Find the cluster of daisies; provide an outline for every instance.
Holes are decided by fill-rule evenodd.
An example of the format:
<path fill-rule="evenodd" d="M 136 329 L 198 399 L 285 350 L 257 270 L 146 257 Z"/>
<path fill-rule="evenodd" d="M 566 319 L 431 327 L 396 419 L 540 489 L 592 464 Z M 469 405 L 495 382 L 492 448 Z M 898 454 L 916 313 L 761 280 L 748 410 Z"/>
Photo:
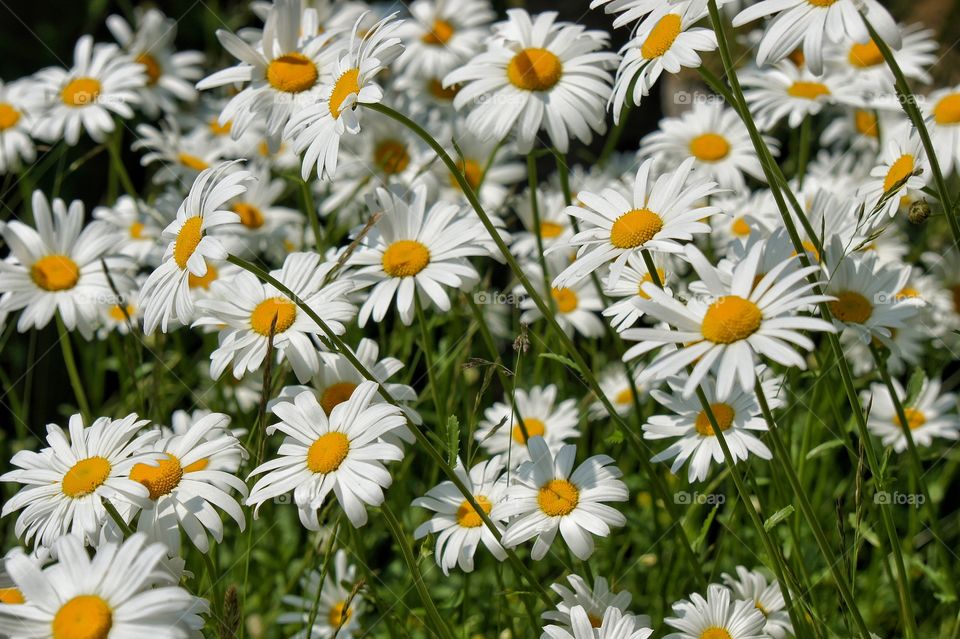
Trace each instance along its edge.
<path fill-rule="evenodd" d="M 471 437 L 474 455 L 450 465 L 450 477 L 412 501 L 427 517 L 412 537 L 431 537 L 441 571 L 472 571 L 480 545 L 497 561 L 569 552 L 582 561 L 628 520 L 616 505 L 630 498 L 616 459 L 574 444 L 591 427 L 632 416 L 653 463 L 670 462 L 670 472 L 701 483 L 732 463 L 770 461 L 768 414 L 792 401 L 788 379 L 807 368 L 827 334 L 835 334 L 860 384 L 871 436 L 896 453 L 960 438 L 957 399 L 939 370 L 927 370 L 930 351 L 956 347 L 960 318 L 960 254 L 931 237 L 922 255 L 908 240 L 939 221 L 933 158 L 947 180 L 960 175 L 960 86 L 912 98 L 929 132 L 929 146 L 897 97 L 887 51 L 913 85 L 929 85 L 937 47 L 929 30 L 896 23 L 876 0 L 763 0 L 756 2 L 593 0 L 630 34 L 617 52 L 608 33 L 516 8 L 499 17 L 486 0 L 416 0 L 402 16 L 362 2 L 252 2 L 258 26 L 215 34 L 234 63 L 209 74 L 203 53 L 175 50 L 175 22 L 154 8 L 106 21 L 116 44 L 79 39 L 70 68 L 49 68 L 0 87 L 0 173 L 19 174 L 46 148 L 90 141 L 140 157 L 150 183 L 92 209 L 35 191 L 23 216 L 0 223 L 8 254 L 0 263 L 0 324 L 25 332 L 56 324 L 89 340 L 119 336 L 163 345 L 158 333 L 216 334 L 208 375 L 230 387 L 242 412 L 261 403 L 268 414 L 265 432 L 232 428 L 227 413 L 177 411 L 164 426 L 132 415 L 48 426 L 45 449 L 17 451 L 1 480 L 22 486 L 3 506 L 26 550 L 11 550 L 0 573 L 0 634 L 29 637 L 197 636 L 208 604 L 188 591 L 187 551 L 207 553 L 232 530 L 243 530 L 264 504 L 290 494 L 304 529 L 326 530 L 330 503 L 356 528 L 385 506 L 393 469 L 439 429 L 414 386 L 394 380 L 405 364 L 382 350 L 385 324 L 407 327 L 450 314 L 470 313 L 492 342 L 508 343 L 522 323 L 539 336 L 556 327 L 579 345 L 616 343 L 588 396 L 564 397 L 560 385 L 516 383 L 498 403 L 485 400 Z M 713 9 L 751 60 L 738 72 L 746 106 L 743 111 L 705 89 L 626 154 L 607 149 L 587 167 L 565 165 L 571 147 L 586 146 L 650 102 L 653 87 L 718 51 Z M 741 567 L 673 606 L 668 639 L 781 639 L 794 633 L 779 584 L 763 573 Z M 571 574 L 541 632 L 548 639 L 647 639 L 652 620 L 628 611 L 631 595 Z M 357 571 L 341 548 L 327 570 L 309 570 L 280 620 L 307 637 L 349 637 L 363 633 Z M 509 304 L 485 304 L 494 275 L 509 272 Z M 557 172 L 538 181 L 537 159 L 556 159 Z M 778 142 L 786 128 L 800 131 L 786 149 Z M 270 386 L 269 370 L 297 384 Z M 792 166 L 789 179 L 771 172 L 771 166 Z M 885 366 L 890 384 L 873 375 Z"/>

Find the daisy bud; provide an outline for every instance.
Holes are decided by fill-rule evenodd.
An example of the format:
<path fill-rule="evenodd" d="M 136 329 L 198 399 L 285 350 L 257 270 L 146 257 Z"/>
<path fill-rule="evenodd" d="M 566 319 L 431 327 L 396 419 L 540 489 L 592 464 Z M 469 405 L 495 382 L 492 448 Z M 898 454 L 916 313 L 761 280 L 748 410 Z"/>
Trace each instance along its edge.
<path fill-rule="evenodd" d="M 914 201 L 910 206 L 908 212 L 908 220 L 913 224 L 919 225 L 924 223 L 929 217 L 931 213 L 931 208 L 929 204 L 925 199 Z"/>

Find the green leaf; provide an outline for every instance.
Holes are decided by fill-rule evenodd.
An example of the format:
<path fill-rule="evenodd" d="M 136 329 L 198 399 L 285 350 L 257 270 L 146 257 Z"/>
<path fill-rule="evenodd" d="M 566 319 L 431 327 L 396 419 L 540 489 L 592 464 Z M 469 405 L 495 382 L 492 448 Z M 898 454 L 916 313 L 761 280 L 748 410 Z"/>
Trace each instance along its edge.
<path fill-rule="evenodd" d="M 623 432 L 619 429 L 616 429 L 607 436 L 604 441 L 609 446 L 615 446 L 623 443 L 625 439 Z"/>
<path fill-rule="evenodd" d="M 448 464 L 455 467 L 459 455 L 460 431 L 458 418 L 454 415 L 448 417 L 447 426 L 447 436 Z"/>
<path fill-rule="evenodd" d="M 567 357 L 553 353 L 541 353 L 538 357 L 554 360 L 559 362 L 567 367 L 579 372 L 579 368 L 575 362 Z"/>
<path fill-rule="evenodd" d="M 920 367 L 916 367 L 910 377 L 907 385 L 906 394 L 906 398 L 903 399 L 903 405 L 906 407 L 912 406 L 916 400 L 926 379 L 925 371 Z"/>
<path fill-rule="evenodd" d="M 806 454 L 806 459 L 810 460 L 823 455 L 833 449 L 843 446 L 843 441 L 839 439 L 832 439 L 815 447 Z"/>
<path fill-rule="evenodd" d="M 692 542 L 691 546 L 693 550 L 698 551 L 701 549 L 711 525 L 715 518 L 722 503 L 715 503 L 702 524 L 697 538 Z"/>
<path fill-rule="evenodd" d="M 777 525 L 795 512 L 793 505 L 788 505 L 775 513 L 763 523 L 765 531 L 769 531 Z"/>

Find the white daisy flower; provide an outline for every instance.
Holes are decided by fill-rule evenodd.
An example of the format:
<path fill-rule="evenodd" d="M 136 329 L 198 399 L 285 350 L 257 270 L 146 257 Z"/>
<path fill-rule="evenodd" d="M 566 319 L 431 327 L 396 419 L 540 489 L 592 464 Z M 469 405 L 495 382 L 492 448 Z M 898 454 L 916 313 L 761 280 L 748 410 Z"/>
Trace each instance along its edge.
<path fill-rule="evenodd" d="M 407 325 L 412 323 L 415 312 L 415 303 L 435 305 L 440 311 L 450 311 L 451 305 L 444 286 L 466 291 L 478 281 L 479 275 L 467 258 L 489 254 L 484 242 L 487 234 L 475 216 L 464 214 L 459 206 L 437 201 L 427 210 L 427 189 L 425 184 L 419 183 L 412 188 L 412 198 L 403 197 L 400 189 L 377 189 L 369 208 L 384 213 L 348 261 L 349 265 L 359 267 L 352 273 L 359 286 L 373 286 L 359 312 L 358 323 L 362 328 L 370 318 L 377 323 L 384 318 L 395 296 L 397 308 L 402 322 Z"/>
<path fill-rule="evenodd" d="M 245 87 L 229 100 L 219 118 L 220 125 L 231 123 L 231 137 L 238 140 L 255 121 L 266 123 L 266 135 L 272 149 L 277 148 L 283 128 L 291 117 L 316 102 L 322 93 L 323 76 L 330 74 L 338 48 L 331 43 L 337 32 L 310 35 L 303 32 L 301 0 L 276 0 L 266 17 L 263 31 L 259 33 L 259 41 L 251 45 L 228 30 L 221 29 L 215 32 L 222 46 L 239 60 L 239 64 L 214 73 L 197 83 L 197 88 L 202 90 L 245 82 Z"/>
<path fill-rule="evenodd" d="M 146 76 L 143 65 L 138 64 L 112 44 L 94 44 L 92 37 L 86 34 L 77 41 L 74 51 L 74 66 L 69 69 L 49 67 L 38 72 L 33 76 L 34 90 L 44 98 L 44 109 L 32 132 L 38 137 L 53 142 L 63 138 L 70 147 L 77 143 L 82 129 L 96 142 L 103 142 L 115 127 L 113 115 L 130 120 L 134 115 L 131 105 L 139 104 L 138 90 L 146 85 Z"/>
<path fill-rule="evenodd" d="M 77 199 L 68 205 L 58 197 L 50 203 L 39 189 L 32 195 L 32 207 L 36 230 L 15 219 L 0 226 L 0 234 L 10 249 L 10 259 L 0 261 L 0 312 L 21 311 L 17 326 L 21 333 L 33 328 L 41 329 L 49 323 L 55 312 L 59 314 L 68 330 L 78 330 L 87 338 L 91 337 L 100 306 L 115 298 L 104 270 L 104 262 L 116 284 L 123 276 L 122 270 L 129 266 L 128 261 L 111 255 L 121 237 L 110 226 L 101 222 L 94 222 L 84 227 L 84 205 Z"/>
<path fill-rule="evenodd" d="M 662 174 L 651 183 L 652 160 L 646 160 L 637 171 L 631 195 L 627 196 L 618 188 L 606 188 L 598 194 L 582 191 L 577 195 L 583 206 L 571 206 L 566 209 L 566 213 L 581 220 L 581 231 L 572 237 L 569 244 L 578 248 L 576 260 L 553 280 L 553 287 L 568 286 L 585 278 L 602 266 L 612 262 L 609 283 L 614 285 L 619 279 L 629 256 L 643 249 L 675 253 L 682 251 L 681 241 L 691 241 L 696 234 L 709 232 L 710 226 L 702 221 L 720 210 L 713 206 L 698 206 L 703 200 L 717 191 L 715 183 L 702 180 L 691 174 L 695 159 L 691 157 L 680 164 L 675 170 Z"/>
<path fill-rule="evenodd" d="M 614 121 L 618 123 L 628 96 L 635 105 L 640 105 L 643 96 L 647 96 L 663 72 L 677 74 L 684 68 L 698 68 L 701 64 L 700 53 L 715 50 L 718 46 L 716 35 L 711 29 L 693 26 L 702 16 L 685 11 L 681 4 L 667 13 L 655 12 L 640 24 L 633 38 L 622 47 L 620 52 L 622 56 L 617 72 L 611 101 Z M 632 94 L 627 96 L 632 84 L 634 88 Z"/>
<path fill-rule="evenodd" d="M 766 27 L 756 55 L 757 63 L 762 65 L 783 60 L 802 45 L 804 63 L 817 76 L 823 72 L 823 50 L 827 43 L 848 40 L 865 44 L 871 40 L 863 19 L 865 17 L 885 42 L 894 50 L 901 47 L 901 35 L 895 20 L 877 0 L 762 0 L 744 9 L 733 19 L 733 26 L 739 27 L 758 19 L 776 14 Z"/>
<path fill-rule="evenodd" d="M 556 451 L 569 439 L 581 436 L 577 429 L 579 417 L 575 399 L 568 399 L 557 403 L 557 388 L 554 384 L 545 387 L 535 386 L 528 391 L 516 388 L 512 397 L 505 397 L 505 402 L 497 402 L 491 407 L 486 409 L 474 435 L 477 442 L 489 455 L 502 455 L 509 467 L 514 468 L 530 458 L 527 448 L 528 439 L 536 436 L 541 437 L 552 450 Z"/>
<path fill-rule="evenodd" d="M 676 118 L 664 118 L 660 120 L 659 130 L 649 134 L 642 139 L 639 154 L 641 158 L 656 158 L 661 166 L 676 166 L 689 157 L 695 158 L 694 168 L 701 176 L 716 182 L 722 188 L 742 192 L 745 188 L 745 174 L 759 181 L 765 181 L 762 167 L 757 157 L 746 128 L 735 111 L 717 101 L 705 102 L 695 102 L 691 110 Z M 766 142 L 775 152 L 776 142 L 771 139 Z"/>
<path fill-rule="evenodd" d="M 355 565 L 349 564 L 346 552 L 339 548 L 334 555 L 330 571 L 321 584 L 321 572 L 315 569 L 306 574 L 300 581 L 302 595 L 283 595 L 282 602 L 295 610 L 281 613 L 276 620 L 279 625 L 296 624 L 302 629 L 291 635 L 290 639 L 352 639 L 361 631 L 359 622 L 364 608 L 364 598 L 359 594 L 351 598 L 351 593 L 358 580 Z M 312 628 L 306 628 L 312 616 L 314 620 Z"/>
<path fill-rule="evenodd" d="M 751 249 L 751 253 L 735 266 L 732 279 L 725 282 L 721 275 L 693 245 L 687 245 L 685 254 L 700 278 L 708 294 L 705 299 L 691 298 L 685 304 L 673 298 L 652 284 L 643 285 L 651 299 L 635 301 L 647 314 L 678 328 L 634 328 L 623 332 L 623 338 L 641 342 L 624 353 L 625 362 L 662 346 L 658 357 L 638 375 L 637 382 L 641 383 L 677 374 L 690 364 L 696 363 L 683 389 L 684 396 L 689 398 L 708 371 L 714 370 L 717 381 L 716 395 L 721 400 L 727 399 L 735 383 L 748 392 L 753 389 L 758 355 L 784 366 L 805 368 L 806 362 L 794 347 L 812 351 L 813 342 L 799 331 L 832 331 L 833 327 L 824 320 L 799 314 L 814 304 L 832 299 L 828 296 L 812 294 L 813 284 L 806 281 L 807 276 L 819 271 L 818 267 L 795 268 L 796 257 L 787 258 L 757 280 L 763 244 L 759 242 Z"/>
<path fill-rule="evenodd" d="M 655 390 L 650 393 L 655 400 L 674 414 L 670 415 L 653 415 L 643 426 L 644 440 L 675 439 L 670 446 L 650 459 L 655 463 L 672 459 L 671 472 L 676 474 L 689 459 L 688 478 L 691 483 L 706 480 L 711 463 L 724 466 L 725 458 L 708 416 L 697 397 L 682 397 L 682 390 L 687 380 L 679 377 L 668 381 L 670 392 Z M 715 393 L 716 381 L 708 375 L 700 382 L 712 411 L 723 434 L 735 463 L 747 460 L 751 454 L 768 461 L 772 456 L 771 451 L 752 431 L 768 431 L 755 395 L 751 390 L 734 389 L 724 400 L 718 400 Z M 780 396 L 781 379 L 774 377 L 762 381 L 762 390 L 773 410 L 782 404 Z"/>
<path fill-rule="evenodd" d="M 953 172 L 960 172 L 960 85 L 951 88 L 947 88 L 932 92 L 925 103 L 926 121 L 938 160 L 945 176 L 949 176 Z"/>
<path fill-rule="evenodd" d="M 840 43 L 830 43 L 825 50 L 825 61 L 828 70 L 838 70 L 846 73 L 856 82 L 864 87 L 880 91 L 892 92 L 894 77 L 886 63 L 875 41 L 869 39 L 865 42 L 844 41 Z M 923 28 L 922 24 L 898 25 L 901 36 L 902 46 L 891 53 L 906 78 L 928 84 L 933 80 L 927 70 L 937 61 L 936 53 L 939 47 L 933 30 Z"/>
<path fill-rule="evenodd" d="M 563 154 L 568 150 L 570 137 L 574 136 L 584 143 L 589 143 L 594 132 L 602 134 L 606 129 L 604 106 L 610 95 L 611 76 L 608 70 L 616 63 L 616 55 L 602 50 L 607 45 L 608 35 L 600 31 L 587 31 L 583 26 L 557 21 L 557 12 L 546 12 L 533 16 L 521 9 L 509 9 L 507 21 L 494 25 L 495 37 L 488 39 L 486 50 L 450 73 L 443 80 L 444 86 L 462 85 L 453 102 L 458 111 L 470 107 L 466 124 L 479 138 L 501 140 L 513 131 L 519 152 L 526 153 L 532 150 L 539 130 L 546 129 L 551 145 Z"/>
<path fill-rule="evenodd" d="M 158 222 L 160 213 L 143 201 L 137 200 L 128 195 L 120 195 L 113 205 L 96 207 L 93 211 L 93 218 L 111 225 L 123 239 L 117 252 L 129 256 L 142 265 L 153 252 L 159 257 L 157 242 L 163 230 Z"/>
<path fill-rule="evenodd" d="M 531 263 L 525 269 L 527 275 L 542 297 L 550 296 L 555 310 L 554 317 L 562 329 L 569 335 L 577 333 L 590 338 L 596 338 L 604 334 L 604 325 L 598 313 L 604 309 L 604 303 L 597 288 L 591 279 L 586 279 L 564 286 L 552 286 L 549 291 L 545 291 L 544 278 L 539 264 Z M 526 289 L 521 285 L 517 285 L 512 293 L 520 300 L 521 322 L 529 325 L 544 317 L 532 298 L 526 294 Z"/>
<path fill-rule="evenodd" d="M 336 173 L 341 139 L 346 135 L 356 136 L 360 133 L 360 112 L 356 110 L 359 104 L 378 104 L 383 99 L 383 89 L 373 81 L 374 77 L 392 63 L 404 49 L 396 33 L 400 23 L 392 15 L 381 20 L 361 36 L 358 32 L 360 21 L 355 26 L 347 47 L 331 65 L 333 71 L 332 80 L 320 89 L 319 100 L 293 113 L 284 131 L 285 138 L 292 139 L 297 154 L 303 154 L 301 172 L 303 179 L 308 179 L 315 165 L 319 179 L 332 179 Z"/>
<path fill-rule="evenodd" d="M 131 26 L 120 15 L 109 15 L 106 20 L 106 26 L 126 53 L 133 57 L 134 61 L 144 66 L 146 74 L 146 85 L 137 91 L 140 97 L 140 107 L 149 118 L 157 118 L 161 112 L 172 114 L 181 110 L 178 101 L 193 102 L 197 97 L 197 92 L 193 85 L 202 75 L 202 66 L 206 60 L 204 54 L 198 51 L 176 52 L 173 45 L 176 35 L 176 22 L 156 9 L 137 9 L 136 14 L 136 27 Z"/>
<path fill-rule="evenodd" d="M 28 601 L 24 605 L 0 606 L 0 632 L 6 636 L 48 638 L 76 637 L 93 638 L 149 636 L 183 639 L 199 636 L 205 621 L 198 615 L 208 612 L 208 602 L 189 594 L 164 567 L 165 549 L 161 544 L 148 544 L 145 535 L 137 534 L 120 543 L 103 542 L 91 559 L 77 536 L 67 535 L 58 540 L 55 548 L 58 562 L 43 569 L 22 553 L 15 553 L 6 560 L 7 570 Z"/>
<path fill-rule="evenodd" d="M 24 508 L 16 523 L 15 532 L 26 544 L 33 542 L 49 548 L 58 537 L 72 532 L 91 544 L 96 542 L 107 515 L 102 499 L 131 502 L 145 506 L 149 495 L 147 488 L 128 478 L 131 468 L 137 463 L 157 458 L 153 453 L 133 453 L 144 449 L 160 435 L 156 430 L 137 434 L 149 421 L 137 419 L 136 413 L 115 421 L 101 416 L 85 429 L 81 415 L 75 414 L 69 419 L 69 436 L 57 425 L 48 423 L 46 439 L 48 446 L 39 452 L 21 450 L 13 456 L 10 464 L 18 468 L 0 476 L 0 481 L 18 483 L 26 486 L 3 505 L 1 517 Z"/>
<path fill-rule="evenodd" d="M 518 158 L 516 150 L 511 144 L 495 140 L 479 138 L 468 129 L 456 131 L 448 151 L 468 183 L 475 192 L 488 213 L 495 212 L 502 208 L 510 193 L 512 187 L 526 178 L 526 166 Z M 440 186 L 438 198 L 465 204 L 466 199 L 458 183 L 444 166 L 435 166 L 434 176 Z"/>
<path fill-rule="evenodd" d="M 874 215 L 872 219 L 894 217 L 900 209 L 908 190 L 921 190 L 926 184 L 930 173 L 922 143 L 914 131 L 907 137 L 889 140 L 868 180 L 862 183 L 857 192 L 857 197 L 865 204 L 867 216 Z"/>
<path fill-rule="evenodd" d="M 384 499 L 383 491 L 393 480 L 382 462 L 401 461 L 404 452 L 396 445 L 379 439 L 384 435 L 402 426 L 405 419 L 399 408 L 387 403 L 371 403 L 377 391 L 376 382 L 362 382 L 348 400 L 334 408 L 328 418 L 312 391 L 301 393 L 291 402 L 278 402 L 271 410 L 282 421 L 268 427 L 268 435 L 280 430 L 287 436 L 279 450 L 279 457 L 261 464 L 250 475 L 263 475 L 255 484 L 246 501 L 247 505 L 253 506 L 255 518 L 263 503 L 292 490 L 302 524 L 309 530 L 319 530 L 318 512 L 331 490 L 355 528 L 364 525 L 367 520 L 366 506 L 380 506 Z"/>
<path fill-rule="evenodd" d="M 713 203 L 726 215 L 715 215 L 710 220 L 712 228 L 710 239 L 718 255 L 722 255 L 739 250 L 752 241 L 770 236 L 774 230 L 782 226 L 779 210 L 769 188 L 752 192 L 738 193 L 717 196 Z"/>
<path fill-rule="evenodd" d="M 405 51 L 397 60 L 397 67 L 403 73 L 419 77 L 440 78 L 479 52 L 489 32 L 489 26 L 496 16 L 487 0 L 417 0 L 408 7 L 411 17 L 398 30 L 396 35 L 404 41 Z"/>
<path fill-rule="evenodd" d="M 572 574 L 567 577 L 570 589 L 560 583 L 553 583 L 550 588 L 562 598 L 555 610 L 545 611 L 541 616 L 546 620 L 556 622 L 564 628 L 572 628 L 572 611 L 579 606 L 585 611 L 591 626 L 599 628 L 608 609 L 613 608 L 623 613 L 627 613 L 632 597 L 629 591 L 614 592 L 609 588 L 607 580 L 603 577 L 597 577 L 592 588 L 587 581 L 578 575 Z M 641 626 L 648 626 L 650 622 L 647 616 L 634 617 Z"/>
<path fill-rule="evenodd" d="M 155 461 L 138 463 L 130 469 L 129 478 L 145 486 L 149 492 L 148 506 L 133 507 L 121 512 L 129 521 L 139 511 L 136 530 L 145 533 L 149 540 L 162 542 L 172 557 L 180 556 L 181 529 L 202 553 L 210 550 L 207 532 L 219 543 L 223 541 L 223 528 L 220 516 L 215 507 L 224 511 L 234 520 L 241 531 L 245 529 L 246 517 L 240 505 L 230 493 L 231 488 L 245 498 L 247 491 L 246 484 L 234 475 L 210 467 L 221 465 L 221 457 L 229 463 L 238 456 L 246 459 L 246 453 L 237 438 L 227 430 L 231 418 L 223 413 L 211 413 L 193 423 L 187 433 L 163 438 L 145 449 L 155 453 Z"/>
<path fill-rule="evenodd" d="M 645 623 L 632 615 L 624 614 L 617 608 L 609 608 L 600 620 L 593 619 L 582 606 L 576 606 L 570 612 L 571 622 L 569 628 L 552 625 L 545 626 L 541 639 L 646 639 L 653 634 L 653 629 L 646 627 L 637 626 L 650 624 Z"/>
<path fill-rule="evenodd" d="M 32 164 L 36 158 L 36 146 L 32 138 L 31 133 L 42 106 L 41 96 L 31 88 L 29 79 L 15 82 L 5 83 L 0 80 L 0 175 L 10 173 L 19 172 L 24 164 Z"/>
<path fill-rule="evenodd" d="M 193 319 L 194 305 L 188 277 L 203 278 L 208 275 L 208 260 L 224 260 L 227 256 L 226 248 L 208 231 L 219 226 L 239 222 L 239 216 L 233 211 L 222 208 L 225 204 L 245 191 L 250 175 L 247 171 L 236 170 L 236 162 L 228 162 L 203 171 L 192 184 L 189 193 L 178 209 L 176 219 L 164 229 L 161 239 L 169 241 L 160 266 L 150 274 L 141 291 L 141 299 L 144 306 L 145 332 L 150 335 L 158 326 L 166 333 L 172 322 L 187 323 Z"/>
<path fill-rule="evenodd" d="M 129 335 L 132 326 L 135 330 L 140 327 L 142 319 L 142 311 L 139 303 L 138 286 L 134 281 L 133 286 L 128 290 L 117 290 L 120 294 L 119 299 L 114 295 L 114 303 L 99 306 L 99 327 L 97 333 L 98 339 L 106 339 L 111 332 L 115 331 L 122 335 Z"/>
<path fill-rule="evenodd" d="M 653 15 L 653 20 L 657 20 L 664 14 L 670 12 L 678 12 L 682 14 L 689 14 L 701 19 L 707 12 L 707 4 L 705 0 L 591 0 L 590 9 L 596 9 L 603 5 L 606 14 L 619 13 L 612 24 L 616 29 L 633 22 L 639 22 L 648 16 Z M 718 0 L 718 6 L 722 6 L 732 0 Z"/>
<path fill-rule="evenodd" d="M 634 397 L 639 398 L 641 402 L 645 399 L 648 389 L 631 382 L 622 365 L 614 364 L 609 366 L 600 373 L 598 382 L 604 395 L 613 406 L 616 413 L 622 416 L 631 412 L 634 408 Z M 593 420 L 605 418 L 609 416 L 607 408 L 599 399 L 595 399 L 589 406 L 588 411 L 589 418 Z"/>
<path fill-rule="evenodd" d="M 535 560 L 543 559 L 559 532 L 574 556 L 582 560 L 588 559 L 594 551 L 594 535 L 602 537 L 609 536 L 613 527 L 621 527 L 627 522 L 624 515 L 606 503 L 628 501 L 628 489 L 619 478 L 622 474 L 610 457 L 603 455 L 591 456 L 574 470 L 576 445 L 566 445 L 560 448 L 555 457 L 542 437 L 536 436 L 526 442 L 531 457 L 518 468 L 515 482 L 509 485 L 505 500 L 494 508 L 491 514 L 496 518 L 511 517 L 511 521 L 500 542 L 509 549 L 536 537 L 530 557 Z"/>
<path fill-rule="evenodd" d="M 228 250 L 253 254 L 260 252 L 266 252 L 278 242 L 282 242 L 283 236 L 293 228 L 297 231 L 305 226 L 305 215 L 294 209 L 275 204 L 285 194 L 286 182 L 280 178 L 273 179 L 267 165 L 254 166 L 251 173 L 253 177 L 244 193 L 230 204 L 230 208 L 239 216 L 240 224 L 225 226 L 214 232 L 229 244 Z"/>
<path fill-rule="evenodd" d="M 574 250 L 565 250 L 573 236 L 573 228 L 563 193 L 557 190 L 541 186 L 536 191 L 539 233 L 534 218 L 529 188 L 513 199 L 513 207 L 518 218 L 523 226 L 523 230 L 512 233 L 510 248 L 513 255 L 533 261 L 540 253 L 539 246 L 543 245 L 544 253 L 550 265 L 559 270 L 568 265 L 574 254 Z"/>
<path fill-rule="evenodd" d="M 629 255 L 618 279 L 614 282 L 609 272 L 601 280 L 605 295 L 613 299 L 619 299 L 603 309 L 602 315 L 609 318 L 612 326 L 620 332 L 636 324 L 645 312 L 634 303 L 635 299 L 650 299 L 643 289 L 643 283 L 654 281 L 641 255 L 634 253 Z M 660 282 L 667 294 L 673 294 L 668 284 L 676 275 L 676 264 L 663 253 L 653 254 L 654 265 Z"/>
<path fill-rule="evenodd" d="M 896 394 L 903 406 L 912 438 L 917 446 L 928 447 L 933 445 L 935 438 L 954 440 L 960 439 L 960 417 L 957 413 L 957 396 L 953 393 L 942 392 L 940 379 L 925 379 L 915 398 L 909 398 L 901 385 L 893 379 Z M 880 437 L 885 446 L 892 446 L 895 452 L 903 453 L 908 446 L 902 423 L 896 411 L 888 388 L 882 384 L 872 384 L 869 392 L 863 393 L 863 404 L 869 408 L 868 427 L 875 436 Z"/>
<path fill-rule="evenodd" d="M 171 414 L 169 426 L 161 425 L 162 438 L 169 438 L 175 436 L 183 437 L 190 433 L 194 425 L 212 414 L 210 410 L 198 408 L 190 412 L 183 410 L 176 410 Z M 247 454 L 243 448 L 231 447 L 219 451 L 217 455 L 202 458 L 206 460 L 202 465 L 204 470 L 220 471 L 230 474 L 236 474 L 242 462 L 246 460 Z M 225 423 L 220 429 L 208 429 L 205 434 L 201 436 L 201 442 L 211 441 L 222 437 L 221 429 L 238 440 L 248 432 L 246 428 L 228 428 Z"/>
<path fill-rule="evenodd" d="M 753 601 L 755 606 L 763 615 L 767 619 L 762 631 L 774 639 L 783 639 L 794 636 L 794 631 L 779 584 L 776 580 L 769 580 L 761 571 L 750 571 L 742 566 L 736 566 L 736 577 L 723 573 L 722 578 L 725 585 L 730 588 L 735 599 L 740 600 Z"/>
<path fill-rule="evenodd" d="M 418 527 L 414 533 L 414 539 L 420 539 L 429 534 L 437 534 L 434 557 L 446 576 L 452 568 L 458 567 L 465 572 L 472 572 L 474 568 L 474 554 L 481 543 L 500 561 L 506 560 L 506 554 L 498 538 L 503 532 L 502 520 L 493 520 L 500 534 L 495 536 L 484 524 L 481 517 L 451 481 L 444 481 L 413 501 L 411 505 L 428 509 L 436 513 L 432 518 Z M 468 489 L 485 514 L 490 515 L 492 511 L 502 500 L 507 488 L 503 475 L 504 465 L 502 457 L 496 456 L 491 459 L 474 465 L 468 473 L 458 458 L 455 473 Z"/>
<path fill-rule="evenodd" d="M 196 128 L 184 134 L 176 119 L 172 117 L 166 117 L 159 123 L 159 128 L 149 124 L 139 124 L 136 128 L 137 140 L 130 146 L 133 151 L 143 152 L 140 162 L 145 167 L 153 166 L 157 169 L 151 179 L 158 184 L 172 183 L 176 186 L 186 188 L 186 184 L 193 182 L 199 173 L 218 163 L 223 158 L 223 145 L 209 135 L 207 131 Z"/>
<path fill-rule="evenodd" d="M 270 284 L 262 282 L 251 273 L 245 271 L 228 280 L 219 280 L 212 285 L 213 295 L 197 302 L 199 317 L 194 321 L 193 326 L 223 327 L 219 334 L 218 347 L 211 355 L 211 374 L 215 380 L 231 365 L 233 376 L 238 379 L 260 368 L 267 354 L 272 332 L 277 361 L 289 361 L 299 381 L 304 383 L 320 370 L 318 350 L 310 336 L 323 334 L 321 327 L 284 294 Z M 353 318 L 355 308 L 345 295 L 354 287 L 352 280 L 343 277 L 325 285 L 324 281 L 337 264 L 323 261 L 318 253 L 292 253 L 285 261 L 281 269 L 272 271 L 271 275 L 290 289 L 310 308 L 314 309 L 335 334 L 343 334 L 347 328 L 343 324 Z"/>
<path fill-rule="evenodd" d="M 731 601 L 732 593 L 730 589 L 718 584 L 713 584 L 708 587 L 706 599 L 698 593 L 691 594 L 690 600 L 683 600 L 672 605 L 675 617 L 669 617 L 664 620 L 666 624 L 679 631 L 665 635 L 664 639 L 765 639 L 766 635 L 764 631 L 765 618 L 752 600 Z"/>
<path fill-rule="evenodd" d="M 821 76 L 814 75 L 807 67 L 799 68 L 790 61 L 786 60 L 771 68 L 750 70 L 743 72 L 740 80 L 744 88 L 744 95 L 759 129 L 769 130 L 785 117 L 790 128 L 797 128 L 807 116 L 816 115 L 827 105 L 851 100 L 856 88 L 843 82 L 842 77 L 829 75 Z"/>

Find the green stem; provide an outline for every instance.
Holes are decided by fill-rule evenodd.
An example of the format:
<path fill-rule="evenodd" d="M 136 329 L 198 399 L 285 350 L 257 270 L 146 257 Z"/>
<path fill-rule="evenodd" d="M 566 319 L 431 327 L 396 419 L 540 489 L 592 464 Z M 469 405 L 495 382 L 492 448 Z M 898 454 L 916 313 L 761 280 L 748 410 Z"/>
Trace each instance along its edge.
<path fill-rule="evenodd" d="M 300 187 L 305 213 L 309 220 L 314 237 L 316 250 L 322 253 L 322 233 L 320 228 L 318 215 L 316 210 L 315 203 L 310 187 L 307 181 L 300 179 Z"/>
<path fill-rule="evenodd" d="M 85 392 L 77 367 L 70 340 L 70 335 L 59 313 L 56 313 L 56 319 L 59 335 L 59 340 L 67 372 L 77 403 L 80 412 L 83 418 L 85 424 L 89 425 L 91 421 L 92 415 Z"/>
<path fill-rule="evenodd" d="M 802 188 L 803 182 L 805 177 L 811 149 L 811 138 L 812 120 L 809 114 L 803 119 L 800 130 L 798 156 L 796 172 L 799 188 Z"/>
<path fill-rule="evenodd" d="M 135 204 L 138 200 L 138 196 L 137 191 L 123 163 L 121 148 L 123 127 L 118 124 L 115 133 L 111 135 L 107 146 L 111 161 L 111 168 L 118 177 L 126 192 L 133 199 Z"/>
<path fill-rule="evenodd" d="M 438 423 L 441 427 L 445 427 L 447 422 L 445 406 L 440 399 L 440 391 L 434 367 L 435 363 L 431 349 L 425 347 L 421 350 L 424 354 L 424 361 L 427 371 L 427 375 Z M 417 292 L 415 290 L 414 295 L 414 301 L 415 311 L 420 330 L 421 336 L 424 346 L 431 343 L 426 318 Z"/>
<path fill-rule="evenodd" d="M 102 498 L 101 502 L 107 512 L 111 518 L 122 531 L 124 538 L 128 538 L 134 534 L 134 532 L 128 524 L 123 519 L 112 503 L 108 499 Z"/>

